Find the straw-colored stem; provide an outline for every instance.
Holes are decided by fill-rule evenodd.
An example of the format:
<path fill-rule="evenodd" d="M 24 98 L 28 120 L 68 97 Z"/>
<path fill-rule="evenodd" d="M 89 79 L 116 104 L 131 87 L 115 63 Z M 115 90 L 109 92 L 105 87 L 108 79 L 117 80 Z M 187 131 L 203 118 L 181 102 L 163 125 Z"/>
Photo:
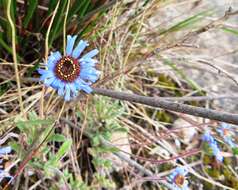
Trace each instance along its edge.
<path fill-rule="evenodd" d="M 13 59 L 14 66 L 16 79 L 17 84 L 18 98 L 20 106 L 21 113 L 26 119 L 26 116 L 24 112 L 24 108 L 23 103 L 21 89 L 21 84 L 19 74 L 17 59 L 16 48 L 16 34 L 15 27 L 13 21 L 11 17 L 11 0 L 9 0 L 7 6 L 7 15 L 11 28 L 12 45 L 12 49 Z"/>
<path fill-rule="evenodd" d="M 64 19 L 63 30 L 63 50 L 65 56 L 66 54 L 66 30 L 67 20 L 70 4 L 70 0 L 68 0 L 67 5 L 66 11 Z"/>
<path fill-rule="evenodd" d="M 60 2 L 59 0 L 54 11 L 53 10 L 53 14 L 48 28 L 46 35 L 45 44 L 45 64 L 47 65 L 49 50 L 49 43 L 48 45 L 49 40 L 49 36 L 52 26 L 53 22 L 57 12 Z M 40 117 L 43 118 L 44 118 L 44 100 L 45 86 L 43 86 L 42 89 L 42 94 L 40 104 Z"/>

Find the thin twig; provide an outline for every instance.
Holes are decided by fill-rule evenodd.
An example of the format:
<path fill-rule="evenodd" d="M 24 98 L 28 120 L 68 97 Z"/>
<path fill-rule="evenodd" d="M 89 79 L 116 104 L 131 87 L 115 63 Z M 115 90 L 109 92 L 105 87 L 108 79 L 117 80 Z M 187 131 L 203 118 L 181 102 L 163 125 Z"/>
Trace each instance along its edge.
<path fill-rule="evenodd" d="M 210 66 L 214 68 L 220 73 L 222 73 L 226 76 L 228 76 L 226 77 L 230 79 L 237 85 L 238 85 L 238 81 L 236 80 L 234 76 L 233 76 L 228 72 L 220 67 L 214 64 L 209 62 L 210 61 L 202 60 L 198 60 L 198 62 L 209 65 Z"/>
<path fill-rule="evenodd" d="M 47 64 L 49 51 L 49 43 L 48 45 L 49 39 L 50 31 L 53 24 L 54 19 L 56 15 L 60 2 L 59 0 L 54 11 L 53 10 L 53 14 L 48 28 L 46 33 L 45 46 L 45 64 Z M 44 100 L 45 86 L 43 86 L 42 90 L 42 94 L 40 104 L 40 115 L 42 119 L 44 116 Z"/>
<path fill-rule="evenodd" d="M 176 97 L 161 97 L 159 98 L 163 100 L 174 101 L 210 101 L 215 100 L 230 99 L 238 99 L 238 96 L 225 95 L 221 95 L 219 96 L 192 96 Z"/>
<path fill-rule="evenodd" d="M 149 97 L 132 94 L 110 90 L 98 88 L 93 88 L 95 94 L 98 94 L 106 96 L 117 99 L 122 100 L 138 103 L 150 106 L 164 109 L 181 113 L 183 113 L 196 116 L 220 121 L 229 123 L 238 124 L 238 115 L 236 114 L 213 110 L 199 107 L 192 106 L 184 104 L 171 102 L 169 101 L 159 99 L 161 98 L 153 97 Z"/>
<path fill-rule="evenodd" d="M 66 55 L 66 27 L 68 15 L 70 4 L 70 0 L 68 0 L 67 5 L 66 11 L 64 19 L 63 30 L 63 47 L 64 55 Z"/>
<path fill-rule="evenodd" d="M 11 132 L 7 133 L 6 134 L 3 138 L 0 138 L 0 144 L 1 146 L 4 142 L 5 144 L 5 140 L 6 141 L 11 137 L 15 138 L 19 138 L 19 135 L 15 133 Z"/>

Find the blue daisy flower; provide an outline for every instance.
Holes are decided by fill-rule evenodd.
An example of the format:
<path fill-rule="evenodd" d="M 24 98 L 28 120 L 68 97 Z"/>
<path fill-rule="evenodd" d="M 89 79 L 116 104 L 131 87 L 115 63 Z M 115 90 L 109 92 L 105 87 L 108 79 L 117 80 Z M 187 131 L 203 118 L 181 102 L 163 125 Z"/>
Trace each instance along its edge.
<path fill-rule="evenodd" d="M 10 175 L 7 171 L 0 169 L 0 183 L 4 178 L 8 178 L 12 179 L 14 177 Z"/>
<path fill-rule="evenodd" d="M 217 160 L 220 162 L 223 162 L 223 158 L 224 159 L 218 146 L 217 143 L 213 143 L 209 145 L 211 146 L 210 147 L 214 156 L 216 159 Z"/>
<path fill-rule="evenodd" d="M 8 147 L 4 147 L 0 148 L 0 157 L 2 155 L 9 154 L 12 150 L 10 146 L 6 146 Z"/>
<path fill-rule="evenodd" d="M 224 140 L 231 148 L 235 148 L 237 146 L 234 142 L 232 138 L 232 127 L 228 124 L 223 122 L 217 130 L 217 131 L 219 134 Z"/>
<path fill-rule="evenodd" d="M 205 143 L 206 141 L 211 149 L 213 155 L 216 159 L 216 160 L 221 162 L 223 161 L 223 157 L 219 148 L 216 141 L 212 135 L 211 135 L 209 131 L 206 131 L 204 135 L 203 134 L 202 139 Z"/>
<path fill-rule="evenodd" d="M 186 181 L 186 176 L 188 172 L 182 167 L 177 167 L 171 174 L 169 177 L 170 182 L 172 183 L 172 187 L 170 187 L 174 190 L 189 190 L 188 183 L 187 179 Z"/>
<path fill-rule="evenodd" d="M 209 131 L 206 131 L 202 137 L 202 140 L 209 143 L 210 145 L 210 143 L 214 143 L 215 141 L 215 140 L 212 135 L 211 135 Z"/>
<path fill-rule="evenodd" d="M 0 182 L 5 178 L 13 178 L 7 171 L 3 170 L 1 164 L 3 163 L 3 159 L 0 159 Z M 5 156 L 3 155 L 9 154 L 12 150 L 10 146 L 6 146 L 8 147 L 4 147 L 0 148 L 0 157 Z"/>
<path fill-rule="evenodd" d="M 81 55 L 82 53 L 89 44 L 85 41 L 81 40 L 75 47 L 75 42 L 78 35 L 72 36 L 68 35 L 67 38 L 66 55 L 62 56 L 60 52 L 57 51 L 52 53 L 48 58 L 47 62 L 46 69 L 37 69 L 41 76 L 39 80 L 43 81 L 46 86 L 49 86 L 57 90 L 59 96 L 63 96 L 66 102 L 77 96 L 79 91 L 82 90 L 87 93 L 91 93 L 92 89 L 90 85 L 98 80 L 100 72 L 96 70 L 95 66 L 97 62 L 93 57 L 98 54 L 99 50 L 95 49 L 89 52 L 82 56 Z"/>

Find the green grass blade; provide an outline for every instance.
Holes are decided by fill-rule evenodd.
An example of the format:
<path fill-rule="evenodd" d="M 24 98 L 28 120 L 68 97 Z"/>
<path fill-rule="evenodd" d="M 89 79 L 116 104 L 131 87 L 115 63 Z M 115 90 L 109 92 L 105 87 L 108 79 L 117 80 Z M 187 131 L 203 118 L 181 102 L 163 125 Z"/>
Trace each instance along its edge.
<path fill-rule="evenodd" d="M 90 1 L 86 0 L 80 0 L 76 1 L 70 9 L 69 12 L 67 22 L 68 23 L 70 22 L 73 16 L 73 15 L 77 15 L 77 16 L 76 20 L 81 21 L 81 18 L 85 18 L 83 17 L 90 11 L 91 3 Z M 61 34 L 61 32 L 62 28 L 58 27 L 56 33 L 54 33 L 54 38 L 58 38 Z M 63 19 L 61 19 L 60 25 L 58 26 L 63 26 Z M 79 26 L 78 22 L 76 25 Z"/>
<path fill-rule="evenodd" d="M 238 36 L 238 30 L 233 29 L 229 28 L 222 28 L 223 30 L 224 31 Z"/>
<path fill-rule="evenodd" d="M 90 1 L 86 1 L 86 2 L 80 11 L 80 12 L 79 16 L 82 17 L 86 14 L 88 9 L 90 6 Z"/>
<path fill-rule="evenodd" d="M 49 15 L 47 16 L 51 15 L 54 10 L 56 6 L 58 1 L 52 0 L 50 2 L 49 0 L 48 9 L 47 15 Z"/>
<path fill-rule="evenodd" d="M 209 11 L 204 11 L 188 18 L 180 22 L 173 26 L 168 29 L 164 30 L 160 32 L 160 35 L 166 34 L 171 32 L 175 32 L 181 30 L 194 24 L 201 20 L 206 16 L 212 14 L 211 10 L 207 10 Z"/>
<path fill-rule="evenodd" d="M 67 3 L 67 0 L 63 0 L 65 1 L 61 1 L 59 7 L 57 14 L 56 14 L 52 28 L 51 37 L 49 41 L 49 46 L 50 48 L 53 42 L 56 37 L 56 35 L 57 31 L 63 29 L 63 23 L 62 25 L 64 18 L 63 20 L 63 15 L 64 15 Z"/>
<path fill-rule="evenodd" d="M 24 16 L 23 27 L 26 28 L 27 28 L 28 25 L 33 15 L 35 10 L 36 10 L 38 4 L 38 0 L 29 0 L 28 3 L 27 13 L 25 17 Z"/>
<path fill-rule="evenodd" d="M 6 51 L 12 55 L 12 49 L 3 39 L 2 35 L 0 35 L 0 46 L 2 46 Z M 18 55 L 17 54 L 17 58 L 20 62 L 21 61 L 24 59 Z"/>
<path fill-rule="evenodd" d="M 12 50 L 10 46 L 9 47 L 7 43 L 5 43 L 5 42 L 0 36 L 0 44 L 8 53 L 12 54 Z"/>
<path fill-rule="evenodd" d="M 72 6 L 68 14 L 68 19 L 66 20 L 69 20 L 74 16 L 72 15 L 79 14 L 83 6 L 85 6 L 85 4 L 89 1 L 85 0 L 76 0 Z"/>
<path fill-rule="evenodd" d="M 3 27 L 7 42 L 11 42 L 11 27 L 7 19 L 7 14 L 6 9 L 7 11 L 8 0 L 2 0 L 1 5 L 2 3 L 2 7 L 3 9 L 1 10 L 4 10 L 4 18 L 5 16 L 7 23 L 6 21 Z M 11 3 L 10 12 L 11 17 L 13 22 L 15 23 L 16 7 L 16 1 L 12 1 Z"/>

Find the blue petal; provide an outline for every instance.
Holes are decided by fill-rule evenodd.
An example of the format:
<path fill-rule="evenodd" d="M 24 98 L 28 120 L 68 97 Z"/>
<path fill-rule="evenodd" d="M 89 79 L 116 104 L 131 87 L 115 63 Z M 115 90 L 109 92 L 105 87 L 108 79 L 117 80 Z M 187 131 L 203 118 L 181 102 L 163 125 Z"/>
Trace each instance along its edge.
<path fill-rule="evenodd" d="M 44 84 L 47 86 L 49 86 L 54 82 L 55 78 L 56 77 L 51 77 L 53 78 L 49 78 L 45 79 Z"/>
<path fill-rule="evenodd" d="M 99 51 L 96 49 L 93 50 L 84 55 L 80 60 L 80 61 L 84 61 L 84 59 L 88 59 L 93 57 L 98 54 Z"/>
<path fill-rule="evenodd" d="M 186 171 L 184 167 L 177 167 L 175 171 L 176 173 L 184 176 L 188 173 L 187 169 Z"/>
<path fill-rule="evenodd" d="M 93 73 L 92 74 L 84 72 L 85 73 L 80 74 L 80 77 L 85 80 L 88 80 L 94 83 L 95 82 L 98 80 L 99 76 L 97 74 Z"/>
<path fill-rule="evenodd" d="M 223 136 L 224 135 L 224 131 L 221 129 L 219 127 L 216 131 L 218 132 L 220 136 Z"/>
<path fill-rule="evenodd" d="M 90 68 L 83 68 L 81 69 L 81 73 L 95 74 L 97 75 L 101 74 L 99 73 L 101 72 L 92 67 L 88 67 Z"/>
<path fill-rule="evenodd" d="M 234 144 L 232 139 L 230 138 L 232 137 L 224 137 L 224 141 L 232 148 L 236 147 L 235 146 L 235 142 Z"/>
<path fill-rule="evenodd" d="M 54 52 L 51 52 L 51 54 L 48 58 L 48 62 L 55 62 L 59 61 L 62 57 L 61 53 L 58 51 Z"/>
<path fill-rule="evenodd" d="M 222 122 L 221 125 L 222 128 L 225 129 L 230 129 L 231 127 L 229 124 Z"/>
<path fill-rule="evenodd" d="M 213 137 L 211 136 L 210 132 L 206 131 L 204 135 L 202 136 L 202 140 L 209 143 L 213 143 L 215 141 Z"/>
<path fill-rule="evenodd" d="M 60 88 L 64 88 L 66 83 L 62 81 L 59 79 L 58 80 L 58 84 Z"/>
<path fill-rule="evenodd" d="M 172 189 L 173 190 L 181 190 L 180 186 L 179 188 L 175 183 Z"/>
<path fill-rule="evenodd" d="M 89 94 L 93 91 L 91 87 L 87 85 L 83 85 L 82 87 L 82 91 L 83 90 L 87 93 Z"/>
<path fill-rule="evenodd" d="M 62 57 L 61 53 L 59 51 L 55 52 L 51 53 L 52 54 L 48 57 L 47 66 L 50 70 L 54 69 L 55 65 Z"/>
<path fill-rule="evenodd" d="M 59 87 L 58 90 L 58 95 L 60 96 L 64 96 L 64 87 Z"/>
<path fill-rule="evenodd" d="M 188 184 L 184 184 L 182 188 L 182 190 L 189 190 Z"/>
<path fill-rule="evenodd" d="M 223 158 L 224 159 L 220 152 L 219 153 L 215 155 L 216 159 L 221 162 L 223 162 Z"/>
<path fill-rule="evenodd" d="M 54 73 L 50 71 L 45 72 L 47 73 L 41 75 L 40 80 L 43 81 L 46 79 L 54 77 L 55 79 Z"/>
<path fill-rule="evenodd" d="M 78 94 L 78 92 L 74 83 L 72 83 L 71 82 L 70 87 L 73 97 L 76 97 Z"/>
<path fill-rule="evenodd" d="M 89 84 L 80 79 L 78 79 L 75 81 L 75 85 L 78 90 L 83 90 L 87 93 L 91 93 L 92 91 L 92 89 L 89 85 Z"/>
<path fill-rule="evenodd" d="M 37 69 L 38 73 L 42 75 L 47 73 L 49 71 L 47 70 L 41 69 Z"/>
<path fill-rule="evenodd" d="M 80 73 L 80 77 L 83 79 L 92 80 L 90 81 L 94 82 L 99 78 L 100 72 L 98 71 L 94 68 L 90 68 L 86 69 L 82 69 Z"/>
<path fill-rule="evenodd" d="M 70 94 L 71 89 L 70 88 L 69 84 L 66 84 L 65 89 L 65 96 L 64 97 L 65 101 L 69 101 L 71 99 Z"/>
<path fill-rule="evenodd" d="M 12 150 L 10 146 L 5 147 L 1 148 L 0 149 L 0 155 L 3 154 L 7 154 L 11 152 Z"/>
<path fill-rule="evenodd" d="M 97 63 L 98 61 L 94 59 L 90 58 L 86 58 L 82 59 L 83 62 L 90 63 Z"/>
<path fill-rule="evenodd" d="M 84 81 L 80 79 L 80 77 L 78 77 L 78 79 L 75 80 L 74 84 L 77 90 L 80 91 L 82 89 L 82 85 L 84 85 Z"/>
<path fill-rule="evenodd" d="M 70 56 L 71 56 L 73 49 L 75 41 L 77 37 L 77 35 L 73 36 L 73 37 L 69 35 L 68 34 L 67 39 L 66 54 Z"/>
<path fill-rule="evenodd" d="M 61 83 L 59 79 L 55 78 L 56 79 L 52 82 L 51 86 L 55 89 L 58 89 L 61 85 Z"/>
<path fill-rule="evenodd" d="M 169 177 L 172 181 L 177 174 L 177 172 L 173 171 L 169 176 Z"/>
<path fill-rule="evenodd" d="M 221 154 L 220 150 L 217 145 L 218 144 L 213 144 L 215 143 L 211 144 L 210 145 L 210 146 L 213 152 L 213 154 L 216 158 L 217 160 L 222 162 L 223 160 L 223 156 Z"/>
<path fill-rule="evenodd" d="M 88 45 L 89 45 L 86 41 L 80 40 L 80 41 L 76 47 L 73 51 L 73 55 L 72 53 L 73 58 L 77 59 Z"/>
<path fill-rule="evenodd" d="M 86 68 L 95 67 L 95 64 L 99 62 L 93 59 L 89 58 L 90 59 L 82 60 L 84 61 L 80 62 L 80 65 L 82 68 Z"/>

